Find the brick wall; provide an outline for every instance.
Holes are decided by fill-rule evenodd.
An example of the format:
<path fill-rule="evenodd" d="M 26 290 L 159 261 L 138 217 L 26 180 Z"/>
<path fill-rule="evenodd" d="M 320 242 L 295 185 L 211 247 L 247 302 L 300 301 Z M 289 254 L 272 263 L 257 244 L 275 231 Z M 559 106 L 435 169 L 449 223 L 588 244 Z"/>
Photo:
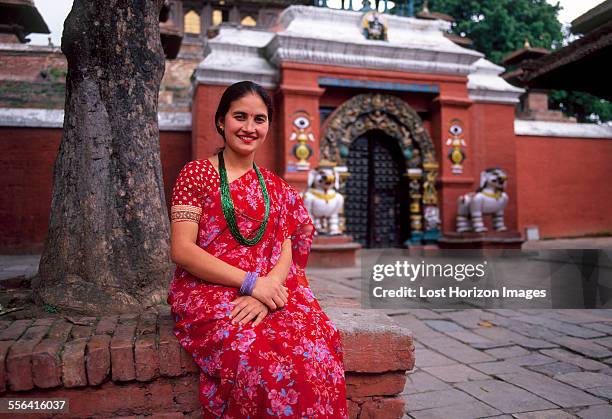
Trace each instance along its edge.
<path fill-rule="evenodd" d="M 188 352 L 183 350 L 172 333 L 173 323 L 166 305 L 159 316 L 154 310 L 145 313 L 71 319 L 55 317 L 9 321 L 0 321 L 0 395 L 4 398 L 69 398 L 69 413 L 60 417 L 110 417 L 140 415 L 153 415 L 158 418 L 199 417 L 198 382 L 199 370 Z M 348 403 L 351 418 L 402 418 L 405 404 L 398 396 L 403 390 L 407 372 L 414 367 L 414 347 L 410 332 L 397 326 L 387 316 L 370 311 L 333 308 L 326 311 L 340 331 L 343 343 Z"/>
<path fill-rule="evenodd" d="M 608 139 L 578 138 L 560 138 L 525 136 L 516 136 L 518 181 L 519 223 L 521 230 L 530 225 L 538 225 L 541 238 L 580 236 L 591 234 L 612 234 L 612 197 L 609 181 L 612 176 L 612 166 L 609 161 L 612 154 L 612 141 Z"/>
<path fill-rule="evenodd" d="M 0 179 L 0 253 L 33 253 L 40 252 L 47 234 L 53 181 L 53 166 L 61 140 L 62 130 L 53 128 L 26 128 L 0 127 Z M 172 186 L 183 164 L 190 160 L 190 132 L 171 132 L 160 133 L 161 156 L 166 200 L 170 199 Z"/>

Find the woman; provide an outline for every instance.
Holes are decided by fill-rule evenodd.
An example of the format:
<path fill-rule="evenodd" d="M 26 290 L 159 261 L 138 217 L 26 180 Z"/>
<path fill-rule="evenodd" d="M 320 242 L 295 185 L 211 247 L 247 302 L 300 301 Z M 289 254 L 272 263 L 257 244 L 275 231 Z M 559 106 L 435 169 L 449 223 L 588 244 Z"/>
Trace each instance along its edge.
<path fill-rule="evenodd" d="M 308 287 L 304 272 L 312 238 L 313 227 L 298 192 L 267 169 L 258 169 L 254 163 L 255 152 L 265 141 L 273 111 L 271 99 L 262 87 L 252 82 L 240 82 L 229 87 L 222 96 L 215 118 L 216 127 L 226 146 L 217 156 L 188 163 L 180 173 L 173 191 L 171 214 L 172 222 L 172 259 L 177 264 L 168 299 L 176 320 L 175 333 L 182 346 L 192 354 L 200 369 L 200 396 L 204 417 L 244 418 L 283 417 L 308 418 L 347 418 L 342 351 L 338 332 L 322 310 Z"/>

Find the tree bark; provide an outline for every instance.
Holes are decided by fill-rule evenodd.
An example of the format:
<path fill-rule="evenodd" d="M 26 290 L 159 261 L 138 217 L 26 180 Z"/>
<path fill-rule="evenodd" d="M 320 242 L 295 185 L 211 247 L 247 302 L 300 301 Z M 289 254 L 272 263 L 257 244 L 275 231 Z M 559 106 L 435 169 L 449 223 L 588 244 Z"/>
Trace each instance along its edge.
<path fill-rule="evenodd" d="M 93 314 L 99 313 L 136 311 L 157 303 L 164 297 L 172 266 L 169 256 L 169 224 L 164 196 L 157 117 L 159 87 L 164 71 L 164 59 L 159 30 L 159 15 L 163 0 L 111 0 L 101 1 L 75 0 L 71 11 L 66 20 L 62 40 L 62 49 L 68 61 L 68 68 L 63 138 L 55 164 L 49 231 L 40 264 L 39 273 L 33 285 L 39 301 L 61 309 Z"/>

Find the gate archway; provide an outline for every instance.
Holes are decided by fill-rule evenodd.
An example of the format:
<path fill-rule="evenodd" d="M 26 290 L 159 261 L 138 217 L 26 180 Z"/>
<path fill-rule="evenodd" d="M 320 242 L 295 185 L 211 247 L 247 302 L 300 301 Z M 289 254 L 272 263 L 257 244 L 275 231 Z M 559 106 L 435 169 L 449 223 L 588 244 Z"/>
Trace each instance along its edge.
<path fill-rule="evenodd" d="M 321 138 L 321 157 L 347 168 L 349 176 L 344 188 L 347 234 L 353 233 L 355 240 L 367 247 L 378 247 L 395 246 L 404 241 L 415 244 L 423 240 L 434 241 L 439 237 L 439 215 L 436 185 L 438 169 L 433 143 L 418 114 L 405 102 L 395 95 L 377 94 L 359 94 L 345 102 L 329 116 Z M 389 233 L 393 222 L 400 222 L 395 228 L 396 237 Z M 387 170 L 378 170 L 374 164 L 388 164 Z M 394 177 L 397 170 L 404 170 L 399 175 L 401 179 L 390 179 L 387 175 Z M 392 193 L 384 190 L 391 184 L 397 189 Z M 397 202 L 389 201 L 391 194 Z M 398 154 L 403 163 L 397 161 Z"/>

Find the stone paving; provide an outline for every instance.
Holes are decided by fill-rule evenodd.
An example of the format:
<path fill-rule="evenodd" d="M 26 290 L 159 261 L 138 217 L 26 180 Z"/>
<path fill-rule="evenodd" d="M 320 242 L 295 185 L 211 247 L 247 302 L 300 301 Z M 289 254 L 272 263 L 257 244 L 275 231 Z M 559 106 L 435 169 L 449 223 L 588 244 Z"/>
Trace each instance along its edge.
<path fill-rule="evenodd" d="M 395 322 L 413 331 L 416 348 L 416 367 L 409 374 L 403 394 L 407 406 L 405 418 L 507 418 L 528 419 L 551 418 L 612 418 L 612 310 L 461 309 L 451 310 L 406 309 L 385 311 Z M 333 306 L 360 307 L 360 269 L 309 269 L 308 276 L 313 290 L 324 308 Z M 39 257 L 0 256 L 0 282 L 17 277 L 28 279 L 35 273 Z M 543 241 L 540 248 L 586 248 L 593 240 L 587 241 Z M 612 247 L 612 239 L 596 239 L 594 247 Z M 538 244 L 530 244 L 532 250 Z"/>
<path fill-rule="evenodd" d="M 416 367 L 409 374 L 403 394 L 407 408 L 405 418 L 512 418 L 529 419 L 552 418 L 612 418 L 612 310 L 461 309 L 449 310 L 406 309 L 386 311 L 397 323 L 413 331 L 416 349 Z M 339 306 L 360 307 L 360 269 L 309 269 L 308 275 L 313 291 L 324 307 Z M 544 242 L 543 248 L 558 248 L 583 247 L 585 241 Z M 611 239 L 606 239 L 591 247 L 611 247 Z M 532 243 L 530 249 L 538 249 Z"/>

